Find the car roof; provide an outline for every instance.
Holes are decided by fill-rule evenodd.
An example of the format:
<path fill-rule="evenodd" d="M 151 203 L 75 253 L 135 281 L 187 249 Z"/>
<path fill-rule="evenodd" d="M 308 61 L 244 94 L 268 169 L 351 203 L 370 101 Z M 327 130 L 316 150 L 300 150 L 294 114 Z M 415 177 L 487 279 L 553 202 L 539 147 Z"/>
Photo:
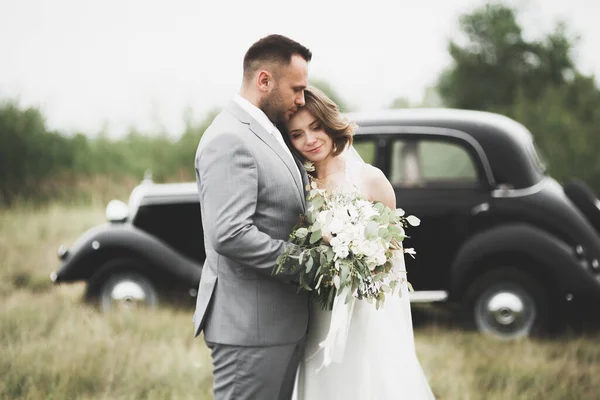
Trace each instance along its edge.
<path fill-rule="evenodd" d="M 451 130 L 459 131 L 472 137 L 481 147 L 490 165 L 495 184 L 506 184 L 516 188 L 524 188 L 536 184 L 543 176 L 543 171 L 538 167 L 533 144 L 533 137 L 526 127 L 511 118 L 495 113 L 470 110 L 443 108 L 413 108 L 347 113 L 346 115 L 349 120 L 356 122 L 359 127 L 357 134 L 377 134 L 380 127 L 415 127 L 414 131 L 410 128 L 407 133 L 419 133 L 418 128 L 439 128 L 439 134 L 443 136 Z M 383 128 L 380 133 L 384 132 Z"/>
<path fill-rule="evenodd" d="M 395 109 L 346 113 L 348 119 L 355 122 L 360 126 L 393 126 L 398 125 L 421 126 L 437 126 L 467 131 L 477 138 L 484 130 L 488 132 L 499 133 L 509 136 L 516 140 L 526 141 L 531 139 L 531 134 L 523 125 L 512 119 L 502 115 L 490 112 L 447 108 L 410 108 L 408 109 Z"/>
<path fill-rule="evenodd" d="M 173 183 L 154 183 L 150 180 L 144 180 L 141 184 L 135 187 L 130 195 L 129 204 L 130 209 L 135 209 L 141 205 L 156 204 L 161 204 L 177 202 L 199 202 L 197 186 L 195 182 Z"/>

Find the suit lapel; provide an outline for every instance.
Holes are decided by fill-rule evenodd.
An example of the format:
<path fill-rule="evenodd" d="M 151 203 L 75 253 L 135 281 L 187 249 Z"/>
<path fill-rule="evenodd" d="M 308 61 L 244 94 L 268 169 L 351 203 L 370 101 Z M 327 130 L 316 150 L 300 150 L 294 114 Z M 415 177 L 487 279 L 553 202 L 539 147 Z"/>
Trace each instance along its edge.
<path fill-rule="evenodd" d="M 303 182 L 300 182 L 298 175 L 294 170 L 299 168 L 293 162 L 280 143 L 268 132 L 264 129 L 262 125 L 253 118 L 243 109 L 236 103 L 233 100 L 227 107 L 228 110 L 238 117 L 241 122 L 248 125 L 249 129 L 277 154 L 281 161 L 285 164 L 292 179 L 296 186 L 299 197 L 304 208 L 305 206 L 305 199 L 303 186 Z M 303 181 L 304 179 L 302 173 L 304 169 L 302 167 L 299 171 Z"/>
<path fill-rule="evenodd" d="M 305 209 L 306 207 L 306 203 L 307 189 L 306 189 L 309 184 L 308 176 L 303 164 L 298 158 L 294 156 L 294 159 L 301 176 L 302 180 L 303 205 Z"/>

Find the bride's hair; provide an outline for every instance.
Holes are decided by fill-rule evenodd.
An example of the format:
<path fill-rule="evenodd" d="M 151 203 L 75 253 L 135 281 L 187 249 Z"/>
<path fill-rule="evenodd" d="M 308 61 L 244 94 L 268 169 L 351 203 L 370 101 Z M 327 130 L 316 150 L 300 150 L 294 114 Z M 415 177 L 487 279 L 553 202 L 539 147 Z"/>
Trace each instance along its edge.
<path fill-rule="evenodd" d="M 334 144 L 333 155 L 336 156 L 353 143 L 353 135 L 357 125 L 350 121 L 340 112 L 339 108 L 327 95 L 317 88 L 310 86 L 304 90 L 305 104 L 305 108 L 321 122 L 325 131 L 332 139 Z"/>

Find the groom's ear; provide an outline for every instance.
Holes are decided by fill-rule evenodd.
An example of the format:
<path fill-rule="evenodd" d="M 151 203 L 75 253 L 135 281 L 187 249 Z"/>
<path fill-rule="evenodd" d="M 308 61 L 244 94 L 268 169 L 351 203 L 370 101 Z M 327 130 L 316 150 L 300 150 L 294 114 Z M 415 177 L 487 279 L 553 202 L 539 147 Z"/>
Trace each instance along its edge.
<path fill-rule="evenodd" d="M 258 89 L 262 92 L 269 92 L 272 88 L 274 84 L 274 82 L 273 77 L 271 73 L 265 70 L 259 70 L 258 74 L 257 75 L 257 85 Z"/>

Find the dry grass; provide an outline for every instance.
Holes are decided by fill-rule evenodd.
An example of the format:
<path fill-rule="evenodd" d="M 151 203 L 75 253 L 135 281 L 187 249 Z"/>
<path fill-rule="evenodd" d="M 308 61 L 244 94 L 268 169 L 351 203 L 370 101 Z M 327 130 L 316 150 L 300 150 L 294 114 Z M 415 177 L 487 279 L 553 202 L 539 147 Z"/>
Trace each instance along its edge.
<path fill-rule="evenodd" d="M 56 204 L 42 209 L 26 209 L 0 210 L 0 300 L 2 307 L 0 320 L 0 398 L 57 399 L 211 399 L 211 367 L 208 352 L 202 341 L 191 338 L 191 310 L 163 309 L 130 313 L 120 311 L 106 316 L 81 302 L 83 287 L 79 285 L 52 286 L 47 276 L 57 267 L 56 250 L 61 243 L 69 244 L 86 229 L 104 220 L 101 206 L 72 208 Z M 417 346 L 421 362 L 439 399 L 597 399 L 600 393 L 600 348 L 595 337 L 566 338 L 560 341 L 533 341 L 502 342 L 474 333 L 457 331 L 441 326 L 430 325 L 416 330 Z"/>

